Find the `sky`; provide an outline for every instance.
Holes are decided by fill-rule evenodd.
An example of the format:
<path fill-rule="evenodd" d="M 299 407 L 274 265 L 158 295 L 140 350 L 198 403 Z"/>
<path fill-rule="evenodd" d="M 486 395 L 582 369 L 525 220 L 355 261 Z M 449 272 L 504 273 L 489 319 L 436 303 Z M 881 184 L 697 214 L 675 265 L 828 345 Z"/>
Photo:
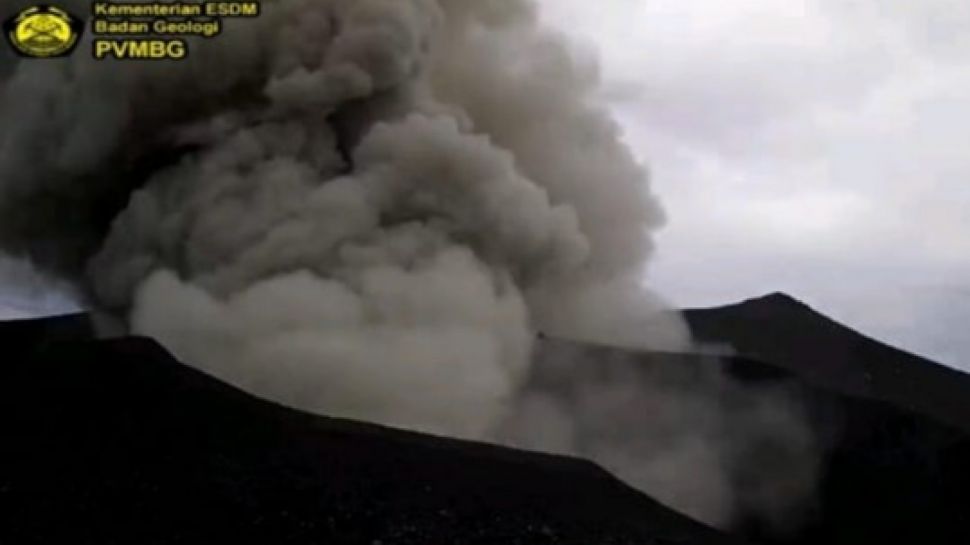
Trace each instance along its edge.
<path fill-rule="evenodd" d="M 546 21 L 580 43 L 576 55 L 598 52 L 604 82 L 603 93 L 633 150 L 651 169 L 653 187 L 668 211 L 669 222 L 658 238 L 659 250 L 648 281 L 677 306 L 711 306 L 777 291 L 786 292 L 862 332 L 941 362 L 970 369 L 970 263 L 970 1 L 948 0 L 540 0 Z M 18 317 L 68 308 L 67 299 L 45 288 L 24 265 L 0 259 L 0 317 Z"/>
<path fill-rule="evenodd" d="M 599 53 L 606 97 L 632 148 L 651 170 L 653 187 L 665 204 L 669 216 L 649 282 L 678 306 L 709 306 L 776 291 L 787 292 L 856 329 L 897 346 L 970 370 L 970 341 L 966 336 L 970 315 L 970 2 L 949 0 L 589 0 L 541 0 L 547 21 Z"/>

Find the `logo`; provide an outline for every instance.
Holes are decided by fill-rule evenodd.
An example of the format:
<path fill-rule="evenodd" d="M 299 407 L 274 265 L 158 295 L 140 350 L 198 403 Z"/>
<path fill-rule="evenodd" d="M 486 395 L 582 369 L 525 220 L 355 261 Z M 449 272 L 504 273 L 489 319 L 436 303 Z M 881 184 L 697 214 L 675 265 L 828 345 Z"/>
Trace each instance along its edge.
<path fill-rule="evenodd" d="M 83 31 L 83 24 L 79 19 L 60 9 L 49 5 L 39 5 L 27 9 L 7 20 L 3 26 L 4 35 L 15 51 L 21 56 L 37 58 L 50 58 L 67 56 L 75 49 Z"/>

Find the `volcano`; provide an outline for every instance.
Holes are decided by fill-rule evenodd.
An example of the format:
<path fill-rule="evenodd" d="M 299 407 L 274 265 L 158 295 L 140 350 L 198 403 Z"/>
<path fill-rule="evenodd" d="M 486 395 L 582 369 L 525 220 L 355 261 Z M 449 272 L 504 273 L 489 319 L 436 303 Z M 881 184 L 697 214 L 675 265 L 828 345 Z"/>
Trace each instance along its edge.
<path fill-rule="evenodd" d="M 695 340 L 715 347 L 724 345 L 739 355 L 778 366 L 821 388 L 856 397 L 878 400 L 925 415 L 970 432 L 970 404 L 966 400 L 970 387 L 970 375 L 875 341 L 825 316 L 789 295 L 777 293 L 720 308 L 688 310 L 684 312 Z"/>
<path fill-rule="evenodd" d="M 789 295 L 777 293 L 722 307 L 684 311 L 695 339 L 719 351 L 734 354 L 723 359 L 729 373 L 744 380 L 767 380 L 793 384 L 822 446 L 821 472 L 817 501 L 809 520 L 791 534 L 767 536 L 761 530 L 741 523 L 741 532 L 752 540 L 769 543 L 830 544 L 887 543 L 970 543 L 967 515 L 970 510 L 970 416 L 970 375 L 875 341 L 825 316 Z"/>
<path fill-rule="evenodd" d="M 970 377 L 866 338 L 786 295 L 776 294 L 721 308 L 685 311 L 696 338 L 728 355 L 647 353 L 547 339 L 540 342 L 534 380 L 554 375 L 550 362 L 557 350 L 582 351 L 585 360 L 598 365 L 588 380 L 624 379 L 665 369 L 685 378 L 712 366 L 738 383 L 781 391 L 801 407 L 818 448 L 818 482 L 814 499 L 790 525 L 778 527 L 742 505 L 723 533 L 689 519 L 625 484 L 591 462 L 400 431 L 369 424 L 310 415 L 255 398 L 179 363 L 154 341 L 137 338 L 94 340 L 91 320 L 84 315 L 0 324 L 5 360 L 0 369 L 0 424 L 6 432 L 0 460 L 0 543 L 234 543 L 429 544 L 433 543 L 720 544 L 738 543 L 801 544 L 919 543 L 939 545 L 970 542 L 970 438 L 961 393 L 970 394 Z M 796 470 L 769 452 L 752 452 L 750 461 L 731 468 L 738 483 L 772 464 L 778 474 Z"/>

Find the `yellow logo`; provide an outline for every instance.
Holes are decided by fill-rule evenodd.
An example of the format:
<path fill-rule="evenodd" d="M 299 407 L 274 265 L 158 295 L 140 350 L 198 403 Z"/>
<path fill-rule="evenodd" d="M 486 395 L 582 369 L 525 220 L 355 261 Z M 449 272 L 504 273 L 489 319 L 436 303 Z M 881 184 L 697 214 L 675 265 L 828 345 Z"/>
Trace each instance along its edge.
<path fill-rule="evenodd" d="M 83 24 L 79 19 L 60 9 L 49 5 L 40 5 L 26 9 L 4 23 L 4 33 L 8 41 L 17 53 L 26 57 L 43 58 L 62 57 L 71 53 L 77 45 L 83 30 Z"/>

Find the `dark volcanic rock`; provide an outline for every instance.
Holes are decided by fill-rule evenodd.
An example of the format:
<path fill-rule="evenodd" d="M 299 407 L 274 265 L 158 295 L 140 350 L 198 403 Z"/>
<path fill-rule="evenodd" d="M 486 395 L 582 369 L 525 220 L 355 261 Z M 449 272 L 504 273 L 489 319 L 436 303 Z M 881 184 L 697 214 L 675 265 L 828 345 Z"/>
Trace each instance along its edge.
<path fill-rule="evenodd" d="M 970 375 L 955 370 L 875 341 L 818 313 L 806 305 L 784 294 L 773 294 L 768 296 L 725 307 L 685 311 L 685 316 L 696 339 L 703 342 L 730 346 L 740 355 L 782 367 L 811 382 L 831 390 L 854 396 L 879 399 L 900 407 L 923 413 L 970 432 Z"/>
<path fill-rule="evenodd" d="M 386 429 L 380 427 L 312 416 L 258 400 L 177 363 L 152 341 L 137 339 L 40 344 L 18 352 L 10 346 L 12 339 L 26 334 L 21 325 L 0 327 L 8 356 L 0 367 L 0 424 L 4 438 L 0 452 L 0 544 L 166 544 L 171 543 L 425 545 L 487 544 L 726 544 L 734 541 L 673 512 L 633 490 L 587 461 L 528 453 Z M 37 322 L 42 331 L 51 324 Z"/>
<path fill-rule="evenodd" d="M 5 357 L 0 369 L 0 421 L 5 437 L 0 449 L 0 543 L 142 544 L 181 543 L 425 545 L 544 543 L 609 544 L 727 543 L 728 538 L 683 518 L 622 484 L 590 463 L 402 432 L 374 426 L 312 416 L 260 401 L 179 364 L 153 343 L 143 340 L 89 341 L 91 326 L 83 316 L 0 325 Z M 781 535 L 752 508 L 740 505 L 735 532 L 744 539 L 769 544 L 826 545 L 893 544 L 948 545 L 970 543 L 970 438 L 968 434 L 970 385 L 962 374 L 863 337 L 786 296 L 777 295 L 721 309 L 690 311 L 686 315 L 697 336 L 713 343 L 731 344 L 740 355 L 717 359 L 693 354 L 648 354 L 555 341 L 543 343 L 583 354 L 581 360 L 601 364 L 579 376 L 590 383 L 676 377 L 675 384 L 690 384 L 710 366 L 744 386 L 715 401 L 731 411 L 755 402 L 761 391 L 782 392 L 799 407 L 813 436 L 819 471 L 817 496 L 797 524 Z M 737 483 L 781 473 L 797 459 L 753 450 L 751 463 L 733 461 L 730 470 Z M 540 360 L 536 372 L 552 385 L 568 375 Z M 744 431 L 745 418 L 734 418 L 727 434 Z"/>
<path fill-rule="evenodd" d="M 94 338 L 95 334 L 92 318 L 87 314 L 80 313 L 35 320 L 20 320 L 0 322 L 0 344 L 3 348 L 3 353 L 10 356 L 28 351 L 40 346 L 44 346 L 52 343 L 68 341 L 87 340 Z"/>

